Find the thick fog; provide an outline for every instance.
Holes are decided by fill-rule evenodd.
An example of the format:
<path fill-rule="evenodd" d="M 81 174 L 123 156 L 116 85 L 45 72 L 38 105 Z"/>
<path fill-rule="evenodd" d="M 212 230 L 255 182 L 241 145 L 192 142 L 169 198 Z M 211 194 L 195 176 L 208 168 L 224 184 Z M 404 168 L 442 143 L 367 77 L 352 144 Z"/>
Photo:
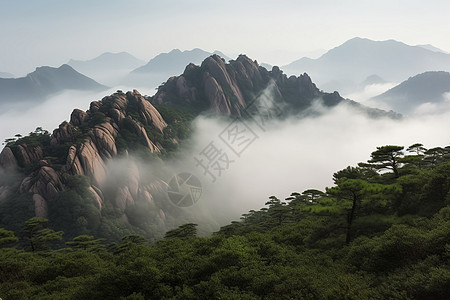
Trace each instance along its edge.
<path fill-rule="evenodd" d="M 376 101 L 371 99 L 371 98 L 379 95 L 396 86 L 399 83 L 387 82 L 388 83 L 372 84 L 366 85 L 355 91 L 343 94 L 342 95 L 344 98 L 351 99 L 367 106 L 387 110 L 392 109 L 388 105 L 380 101 Z"/>
<path fill-rule="evenodd" d="M 408 146 L 417 142 L 423 143 L 426 147 L 445 146 L 449 144 L 450 137 L 446 129 L 450 127 L 450 101 L 439 104 L 425 104 L 416 110 L 416 114 L 399 120 L 369 118 L 345 105 L 341 105 L 332 109 L 323 108 L 318 101 L 313 108 L 321 112 L 321 116 L 268 121 L 264 124 L 247 121 L 243 123 L 222 119 L 199 116 L 193 124 L 194 128 L 192 139 L 182 147 L 180 156 L 165 163 L 165 171 L 158 170 L 161 166 L 141 164 L 140 168 L 148 166 L 148 172 L 158 172 L 158 176 L 163 175 L 163 180 L 169 181 L 171 176 L 181 172 L 187 172 L 196 176 L 201 182 L 203 191 L 200 199 L 195 205 L 185 209 L 191 214 L 197 211 L 223 224 L 237 218 L 248 210 L 261 208 L 272 194 L 284 200 L 292 192 L 301 192 L 310 188 L 323 189 L 332 185 L 332 174 L 337 171 L 367 160 L 376 147 L 389 144 Z M 12 110 L 2 113 L 0 120 L 1 135 L 3 140 L 18 133 L 26 134 L 39 126 L 51 131 L 64 120 L 69 120 L 71 111 L 75 108 L 87 110 L 91 101 L 101 99 L 105 92 L 99 95 L 70 92 L 55 97 L 29 110 Z M 215 158 L 215 165 L 205 168 L 211 158 Z M 245 131 L 243 136 L 233 135 L 233 129 L 236 134 Z"/>
<path fill-rule="evenodd" d="M 231 151 L 219 136 L 230 123 L 226 121 L 201 117 L 196 120 L 193 146 L 185 155 L 184 164 L 179 164 L 180 168 L 196 175 L 203 183 L 204 193 L 198 204 L 208 206 L 220 212 L 243 213 L 251 209 L 257 209 L 263 206 L 269 196 L 274 195 L 282 199 L 289 196 L 291 192 L 301 192 L 309 188 L 323 189 L 332 185 L 332 174 L 350 165 L 353 166 L 370 158 L 370 154 L 378 146 L 390 144 L 408 146 L 418 142 L 423 143 L 425 147 L 444 146 L 449 145 L 450 137 L 446 128 L 450 127 L 450 120 L 447 113 L 423 115 L 397 120 L 367 118 L 344 104 L 329 110 L 319 106 L 315 109 L 321 109 L 324 114 L 322 116 L 271 122 L 264 133 L 257 125 L 251 123 L 247 124 L 258 136 L 242 153 L 240 157 Z M 211 142 L 228 154 L 230 161 L 234 160 L 213 183 L 212 177 L 200 166 L 196 166 L 195 157 L 202 158 L 200 154 Z"/>

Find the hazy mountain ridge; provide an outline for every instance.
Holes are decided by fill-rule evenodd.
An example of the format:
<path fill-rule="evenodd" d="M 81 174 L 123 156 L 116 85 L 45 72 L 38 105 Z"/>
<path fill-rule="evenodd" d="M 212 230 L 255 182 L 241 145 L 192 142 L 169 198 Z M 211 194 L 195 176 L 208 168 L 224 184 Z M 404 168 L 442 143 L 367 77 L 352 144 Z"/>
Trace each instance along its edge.
<path fill-rule="evenodd" d="M 209 52 L 203 50 L 198 48 L 194 48 L 196 49 L 182 51 L 178 49 L 174 49 L 167 53 L 163 53 L 159 54 L 153 58 L 146 64 L 132 71 L 132 73 L 163 73 L 178 74 L 182 72 L 185 66 L 191 63 L 195 64 L 199 64 L 205 59 L 209 56 L 216 54 L 222 57 L 227 60 L 229 60 L 229 58 L 219 51 Z"/>
<path fill-rule="evenodd" d="M 107 88 L 92 79 L 76 71 L 69 65 L 65 64 L 57 68 L 45 66 L 36 68 L 35 72 L 29 73 L 26 77 L 18 78 L 0 78 L 0 96 L 1 104 L 18 101 L 30 102 L 43 99 L 49 96 L 64 90 L 86 90 L 99 91 Z"/>
<path fill-rule="evenodd" d="M 219 51 L 209 52 L 196 48 L 195 49 L 182 51 L 178 49 L 174 49 L 167 53 L 161 53 L 154 57 L 146 64 L 131 71 L 124 80 L 125 83 L 130 85 L 142 87 L 151 87 L 155 88 L 171 76 L 177 75 L 182 73 L 186 66 L 192 63 L 197 65 L 201 64 L 203 60 L 210 56 L 215 54 L 219 55 L 227 60 L 231 59 Z"/>
<path fill-rule="evenodd" d="M 12 74 L 7 72 L 0 72 L 0 78 L 13 78 L 16 77 Z"/>
<path fill-rule="evenodd" d="M 145 64 L 145 61 L 137 58 L 129 53 L 125 52 L 116 53 L 106 52 L 92 59 L 84 61 L 71 59 L 68 64 L 78 71 L 91 77 L 98 81 L 112 86 L 113 85 L 120 84 L 129 72 L 136 68 Z"/>
<path fill-rule="evenodd" d="M 409 77 L 423 72 L 441 70 L 450 71 L 450 54 L 432 51 L 419 46 L 410 46 L 401 42 L 392 40 L 382 41 L 374 41 L 357 37 L 347 41 L 341 45 L 332 49 L 317 59 L 302 58 L 287 65 L 282 67 L 286 72 L 296 74 L 306 72 L 313 78 L 321 89 L 328 90 L 338 90 L 342 92 L 346 92 L 369 76 L 375 74 L 388 81 L 393 82 L 399 82 L 405 80 Z"/>
<path fill-rule="evenodd" d="M 307 112 L 318 99 L 328 108 L 344 103 L 355 107 L 364 114 L 376 117 L 396 117 L 395 113 L 389 113 L 379 110 L 366 108 L 357 103 L 341 98 L 337 92 L 330 94 L 319 91 L 307 74 L 288 77 L 276 66 L 270 72 L 242 54 L 228 64 L 216 54 L 205 59 L 201 66 L 188 65 L 183 75 L 171 78 L 160 88 L 155 96 L 146 99 L 136 91 L 124 93 L 120 91 L 90 104 L 90 108 L 86 112 L 78 109 L 73 110 L 69 122 L 64 122 L 51 134 L 38 130 L 27 137 L 10 140 L 0 155 L 0 169 L 19 174 L 14 184 L 0 182 L 1 203 L 5 204 L 11 201 L 25 201 L 23 205 L 32 203 L 34 215 L 66 224 L 67 220 L 61 218 L 80 196 L 84 201 L 82 214 L 76 217 L 91 218 L 87 225 L 83 222 L 70 229 L 72 236 L 81 232 L 95 232 L 101 236 L 113 236 L 124 228 L 132 232 L 141 232 L 153 238 L 161 235 L 165 230 L 190 217 L 183 213 L 168 200 L 165 191 L 167 183 L 154 174 L 150 174 L 134 157 L 143 157 L 144 161 L 158 164 L 158 159 L 176 150 L 180 142 L 188 137 L 192 120 L 199 113 L 212 113 L 216 116 L 240 116 L 258 95 L 269 93 L 266 97 L 280 114 L 273 116 L 281 118 Z M 99 226 L 103 222 L 108 222 L 109 229 Z M 6 205 L 5 211 L 12 209 Z M 26 200 L 16 200 L 21 197 Z"/>
<path fill-rule="evenodd" d="M 284 115 L 294 115 L 302 112 L 311 107 L 314 102 L 320 99 L 325 107 L 332 107 L 342 103 L 348 104 L 372 116 L 380 116 L 399 117 L 394 113 L 388 113 L 381 110 L 366 108 L 355 102 L 343 98 L 337 93 L 326 93 L 319 90 L 307 74 L 287 77 L 278 67 L 274 67 L 269 71 L 258 65 L 257 61 L 253 61 L 244 55 L 240 55 L 236 60 L 230 60 L 228 64 L 216 54 L 204 60 L 200 67 L 193 64 L 188 65 L 182 75 L 172 77 L 165 83 L 159 87 L 158 91 L 150 100 L 153 104 L 175 106 L 192 106 L 202 110 L 208 110 L 217 114 L 241 116 L 242 112 L 252 105 L 262 91 L 268 89 L 270 93 L 270 101 L 280 106 L 279 111 Z"/>
<path fill-rule="evenodd" d="M 114 53 L 106 52 L 90 60 L 76 60 L 72 59 L 67 63 L 75 69 L 79 69 L 83 73 L 83 69 L 88 70 L 94 68 L 117 69 L 133 69 L 146 62 L 143 61 L 126 52 Z"/>
<path fill-rule="evenodd" d="M 430 44 L 426 44 L 424 45 L 416 45 L 417 47 L 421 47 L 428 50 L 435 52 L 439 52 L 449 54 L 449 52 L 445 51 Z"/>
<path fill-rule="evenodd" d="M 387 104 L 396 111 L 404 113 L 411 112 L 420 105 L 426 103 L 436 103 L 444 101 L 446 99 L 444 94 L 450 92 L 450 73 L 442 71 L 430 71 L 411 77 L 405 81 L 382 94 L 371 99 L 375 101 L 381 101 Z"/>

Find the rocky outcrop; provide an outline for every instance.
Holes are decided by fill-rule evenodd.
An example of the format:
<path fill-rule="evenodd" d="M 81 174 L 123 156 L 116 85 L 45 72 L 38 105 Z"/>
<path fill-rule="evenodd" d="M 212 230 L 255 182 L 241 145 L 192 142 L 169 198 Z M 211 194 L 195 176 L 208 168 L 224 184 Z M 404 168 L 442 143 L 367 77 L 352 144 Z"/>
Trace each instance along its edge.
<path fill-rule="evenodd" d="M 73 144 L 69 149 L 67 157 L 65 166 L 63 169 L 64 172 L 67 172 L 71 174 L 75 174 L 84 175 L 84 170 L 81 164 L 80 159 L 77 154 L 77 147 Z"/>
<path fill-rule="evenodd" d="M 225 62 L 217 55 L 214 55 L 204 60 L 201 67 L 205 70 L 204 76 L 204 80 L 208 80 L 210 84 L 205 87 L 205 92 L 207 96 L 208 101 L 216 105 L 220 104 L 219 100 L 214 97 L 222 97 L 227 103 L 222 107 L 227 108 L 235 105 L 239 107 L 244 108 L 246 103 L 243 96 L 241 91 L 238 86 L 236 80 L 232 80 L 232 75 L 230 75 L 226 68 Z M 219 85 L 220 89 L 213 86 L 215 84 Z M 208 90 L 209 88 L 213 89 L 212 93 Z M 236 101 L 238 103 L 231 103 L 232 100 Z M 211 77 L 215 79 L 214 81 L 210 81 Z M 227 96 L 223 90 L 227 91 Z M 241 110 L 236 110 L 237 114 Z M 215 91 L 221 91 L 218 93 Z"/>
<path fill-rule="evenodd" d="M 7 171 L 7 170 L 11 170 L 16 168 L 17 166 L 17 161 L 11 149 L 11 148 L 6 146 L 2 151 L 0 154 L 0 169 L 2 168 Z"/>
<path fill-rule="evenodd" d="M 92 194 L 96 202 L 96 205 L 99 210 L 101 210 L 103 206 L 104 200 L 103 194 L 100 189 L 94 186 L 90 186 L 89 189 L 89 190 Z"/>
<path fill-rule="evenodd" d="M 117 148 L 115 143 L 115 139 L 118 134 L 120 129 L 117 123 L 113 122 L 112 123 L 110 119 L 106 122 L 95 126 L 92 131 L 93 135 L 93 139 L 98 147 L 101 157 L 109 159 L 117 155 Z"/>
<path fill-rule="evenodd" d="M 59 125 L 58 129 L 55 129 L 52 134 L 50 144 L 54 147 L 66 143 L 73 143 L 78 135 L 79 130 L 72 123 L 64 122 Z"/>
<path fill-rule="evenodd" d="M 79 109 L 74 109 L 71 115 L 70 119 L 70 123 L 75 126 L 80 126 L 85 121 L 87 117 L 87 113 Z"/>
<path fill-rule="evenodd" d="M 101 156 L 99 151 L 95 143 L 89 137 L 80 147 L 77 152 L 82 171 L 81 175 L 85 175 L 90 177 L 93 182 L 96 186 L 102 186 L 105 179 L 106 174 L 105 167 L 105 163 Z"/>
<path fill-rule="evenodd" d="M 201 66 L 188 65 L 182 75 L 170 78 L 165 84 L 160 87 L 150 102 L 161 105 L 190 105 L 202 110 L 208 109 L 216 114 L 240 116 L 268 86 L 273 93 L 272 100 L 278 102 L 281 106 L 288 105 L 287 112 L 295 113 L 311 105 L 314 100 L 321 98 L 325 105 L 333 106 L 344 100 L 340 96 L 334 97 L 330 94 L 321 92 L 315 85 L 307 74 L 288 77 L 277 67 L 273 67 L 271 72 L 260 66 L 256 62 L 241 54 L 236 60 L 231 60 L 228 65 L 218 55 L 213 55 L 204 60 Z"/>
<path fill-rule="evenodd" d="M 42 166 L 42 167 L 28 176 L 23 179 L 18 190 L 22 193 L 32 193 L 41 195 L 45 199 L 51 199 L 55 197 L 59 191 L 63 189 L 63 185 L 61 179 L 60 173 L 59 173 L 52 168 L 48 166 Z"/>
<path fill-rule="evenodd" d="M 151 125 L 155 128 L 162 133 L 167 124 L 162 117 L 158 111 L 147 101 L 138 91 L 134 90 L 133 93 L 129 92 L 127 94 L 129 101 L 137 103 L 139 115 L 144 119 L 144 123 Z"/>
<path fill-rule="evenodd" d="M 134 134 L 139 142 L 151 152 L 161 152 L 161 146 L 150 139 L 148 130 L 153 130 L 160 134 L 164 134 L 164 130 L 168 125 L 153 105 L 135 90 L 125 94 L 121 92 L 105 97 L 100 101 L 93 101 L 86 112 L 79 109 L 74 109 L 70 117 L 70 122 L 64 122 L 54 131 L 50 138 L 50 144 L 52 148 L 66 151 L 65 165 L 56 169 L 44 159 L 45 154 L 41 146 L 32 146 L 22 143 L 15 144 L 12 148 L 6 146 L 0 154 L 0 169 L 5 170 L 13 170 L 19 167 L 28 167 L 32 164 L 36 164 L 33 171 L 25 176 L 21 181 L 18 191 L 23 194 L 31 194 L 35 205 L 35 216 L 45 217 L 48 215 L 47 202 L 56 197 L 59 193 L 67 188 L 64 183 L 66 175 L 83 175 L 89 177 L 91 184 L 88 188 L 96 207 L 101 210 L 105 203 L 104 193 L 105 183 L 108 177 L 107 162 L 119 154 L 117 143 L 117 138 L 122 134 Z M 127 182 L 116 187 L 115 199 L 110 199 L 125 215 L 125 210 L 140 200 L 151 204 L 153 200 L 152 189 L 142 183 L 137 170 L 137 165 L 132 163 L 124 171 L 127 175 Z M 7 194 L 8 188 L 1 188 L 2 197 Z M 127 133 L 122 133 L 125 127 Z"/>
<path fill-rule="evenodd" d="M 35 206 L 35 215 L 36 217 L 47 218 L 48 216 L 48 208 L 46 200 L 40 195 L 38 194 L 33 194 L 32 198 L 34 202 Z"/>
<path fill-rule="evenodd" d="M 48 213 L 46 201 L 52 199 L 57 196 L 59 191 L 63 190 L 63 184 L 61 178 L 61 174 L 48 165 L 47 161 L 42 160 L 38 163 L 40 163 L 41 167 L 23 179 L 19 187 L 19 193 L 28 193 L 33 194 L 32 198 L 34 202 L 36 216 L 46 218 Z"/>
<path fill-rule="evenodd" d="M 23 145 L 18 145 L 17 149 L 18 153 L 19 159 L 24 165 L 28 165 L 33 162 L 40 161 L 43 157 L 43 152 L 40 146 L 29 146 L 25 144 L 21 144 Z"/>

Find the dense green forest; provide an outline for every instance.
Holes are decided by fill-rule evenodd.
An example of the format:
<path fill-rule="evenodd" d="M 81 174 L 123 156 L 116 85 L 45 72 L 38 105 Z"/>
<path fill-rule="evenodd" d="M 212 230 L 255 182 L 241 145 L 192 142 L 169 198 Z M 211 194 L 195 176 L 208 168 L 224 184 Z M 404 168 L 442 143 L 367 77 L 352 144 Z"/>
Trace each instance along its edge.
<path fill-rule="evenodd" d="M 127 235 L 118 243 L 88 235 L 81 235 L 64 244 L 60 240 L 64 234 L 42 218 L 31 218 L 16 232 L 0 228 L 0 297 L 5 300 L 16 299 L 450 299 L 450 147 L 426 149 L 419 143 L 406 148 L 391 145 L 378 147 L 367 162 L 333 173 L 334 186 L 322 191 L 311 189 L 293 195 L 283 201 L 272 195 L 264 208 L 243 214 L 240 221 L 235 221 L 208 237 L 196 237 L 196 224 L 186 224 L 166 233 L 165 238 L 153 243 L 138 235 Z"/>

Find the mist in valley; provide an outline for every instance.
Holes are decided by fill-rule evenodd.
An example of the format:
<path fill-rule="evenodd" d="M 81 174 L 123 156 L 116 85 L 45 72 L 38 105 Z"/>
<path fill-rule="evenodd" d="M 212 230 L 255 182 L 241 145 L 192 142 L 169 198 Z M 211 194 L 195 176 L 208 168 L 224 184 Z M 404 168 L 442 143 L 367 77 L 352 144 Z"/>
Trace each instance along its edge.
<path fill-rule="evenodd" d="M 235 120 L 227 118 L 200 116 L 194 120 L 191 138 L 182 143 L 176 156 L 162 162 L 141 161 L 130 153 L 129 159 L 133 160 L 138 166 L 141 174 L 140 181 L 147 181 L 145 184 L 161 180 L 166 183 L 176 174 L 185 172 L 195 175 L 202 183 L 202 196 L 195 205 L 181 209 L 186 216 L 192 216 L 198 223 L 210 224 L 209 230 L 216 229 L 250 210 L 262 208 L 270 196 L 274 195 L 281 199 L 288 197 L 292 192 L 301 192 L 310 188 L 322 190 L 333 185 L 332 174 L 348 166 L 356 166 L 358 162 L 364 162 L 370 158 L 370 154 L 378 146 L 390 144 L 408 146 L 417 142 L 423 143 L 425 147 L 445 146 L 449 143 L 447 131 L 441 129 L 450 127 L 448 115 L 450 111 L 450 102 L 435 104 L 424 104 L 417 109 L 415 114 L 398 120 L 386 118 L 369 118 L 345 104 L 341 104 L 331 109 L 323 107 L 318 100 L 311 110 L 320 113 L 313 117 L 292 117 L 282 120 L 273 119 L 266 122 L 264 127 L 250 120 Z M 90 102 L 100 100 L 105 95 L 115 91 L 117 87 L 106 92 L 99 93 L 67 92 L 51 98 L 40 105 L 27 109 L 20 107 L 3 112 L 0 119 L 0 136 L 4 140 L 17 134 L 25 135 L 40 126 L 51 133 L 62 121 L 70 119 L 70 114 L 74 108 L 88 110 Z M 237 154 L 224 139 L 225 130 L 233 124 L 237 124 L 250 132 L 252 140 L 248 142 L 244 150 Z M 213 146 L 222 155 L 226 155 L 228 161 L 222 160 L 220 172 L 211 168 L 208 172 L 198 162 L 207 147 Z M 389 88 L 392 84 L 366 87 L 361 93 L 348 96 L 367 104 L 371 96 Z M 109 181 L 115 176 L 123 176 L 123 156 L 109 162 Z M 167 195 L 159 193 L 157 197 L 167 202 Z M 144 94 L 153 92 L 149 90 L 140 92 Z M 175 209 L 169 205 L 167 209 Z"/>

